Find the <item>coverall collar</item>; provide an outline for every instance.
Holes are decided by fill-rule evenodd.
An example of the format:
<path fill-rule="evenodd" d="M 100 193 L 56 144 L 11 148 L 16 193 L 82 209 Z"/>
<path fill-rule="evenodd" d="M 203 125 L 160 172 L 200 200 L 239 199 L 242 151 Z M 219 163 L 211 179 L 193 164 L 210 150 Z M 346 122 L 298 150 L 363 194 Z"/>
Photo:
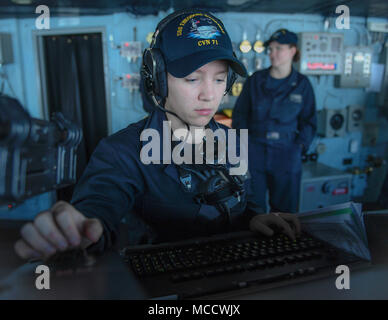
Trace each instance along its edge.
<path fill-rule="evenodd" d="M 288 88 L 293 87 L 297 85 L 297 72 L 292 66 L 291 73 L 288 77 L 288 80 L 281 84 L 279 88 L 273 89 L 268 88 L 268 84 L 270 80 L 270 67 L 266 69 L 265 68 L 264 77 L 263 88 L 267 93 L 274 94 L 284 91 Z"/>
<path fill-rule="evenodd" d="M 163 134 L 169 134 L 170 138 L 171 138 L 172 133 L 170 129 L 168 133 L 163 131 L 163 121 L 168 121 L 167 116 L 166 118 L 166 113 L 161 111 L 157 109 L 152 112 L 149 116 L 144 126 L 143 130 L 148 129 L 153 129 L 157 131 L 159 135 L 160 139 L 160 159 L 163 164 L 163 152 L 164 148 L 168 147 L 166 143 L 169 143 L 170 151 L 173 147 L 170 139 L 163 139 Z M 165 164 L 164 172 L 172 178 L 178 183 L 180 182 L 179 177 L 179 173 L 174 163 Z M 220 128 L 212 117 L 207 127 L 214 131 Z M 141 141 L 141 147 L 143 148 L 150 141 Z"/>

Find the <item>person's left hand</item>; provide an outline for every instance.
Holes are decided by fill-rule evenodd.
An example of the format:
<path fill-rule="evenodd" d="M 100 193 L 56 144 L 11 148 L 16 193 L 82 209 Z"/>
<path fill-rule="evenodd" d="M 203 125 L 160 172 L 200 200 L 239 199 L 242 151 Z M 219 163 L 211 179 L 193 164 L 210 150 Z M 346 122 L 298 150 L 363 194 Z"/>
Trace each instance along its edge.
<path fill-rule="evenodd" d="M 295 240 L 297 236 L 299 236 L 301 232 L 301 226 L 299 220 L 295 214 L 285 213 L 271 213 L 267 214 L 259 214 L 255 216 L 250 220 L 249 225 L 250 230 L 259 232 L 265 234 L 263 235 L 272 236 L 275 230 L 271 229 L 271 225 L 282 230 L 283 233 L 293 240 Z"/>

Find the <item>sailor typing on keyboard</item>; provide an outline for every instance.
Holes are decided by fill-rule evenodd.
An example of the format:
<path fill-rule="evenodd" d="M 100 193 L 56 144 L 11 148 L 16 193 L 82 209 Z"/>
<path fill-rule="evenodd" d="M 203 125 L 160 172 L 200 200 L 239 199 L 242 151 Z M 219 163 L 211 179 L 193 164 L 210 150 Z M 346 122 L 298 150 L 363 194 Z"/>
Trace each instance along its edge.
<path fill-rule="evenodd" d="M 144 52 L 142 66 L 142 79 L 145 90 L 155 105 L 155 110 L 146 118 L 102 140 L 96 149 L 75 189 L 71 203 L 57 202 L 50 210 L 39 213 L 34 221 L 23 226 L 21 230 L 21 239 L 14 244 L 18 255 L 26 259 L 44 257 L 79 246 L 91 251 L 102 252 L 112 246 L 118 239 L 118 227 L 123 218 L 130 227 L 130 238 L 132 244 L 166 242 L 246 229 L 250 228 L 266 235 L 272 235 L 275 227 L 293 239 L 300 233 L 300 225 L 295 215 L 284 213 L 265 214 L 251 199 L 249 174 L 243 166 L 235 161 L 238 152 L 242 158 L 243 153 L 240 149 L 244 135 L 234 137 L 229 128 L 215 122 L 213 118 L 225 93 L 231 88 L 237 74 L 246 77 L 246 69 L 233 52 L 231 41 L 222 22 L 206 11 L 190 9 L 173 13 L 159 23 L 150 46 Z"/>

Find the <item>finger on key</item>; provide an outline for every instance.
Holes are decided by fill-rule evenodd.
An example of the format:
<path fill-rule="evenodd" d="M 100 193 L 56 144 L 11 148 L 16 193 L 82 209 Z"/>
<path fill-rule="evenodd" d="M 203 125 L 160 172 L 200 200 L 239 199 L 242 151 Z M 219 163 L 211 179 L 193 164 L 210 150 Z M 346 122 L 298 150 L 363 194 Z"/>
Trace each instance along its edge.
<path fill-rule="evenodd" d="M 282 214 L 281 217 L 287 221 L 292 223 L 298 236 L 299 235 L 301 234 L 301 225 L 298 217 L 294 214 Z"/>
<path fill-rule="evenodd" d="M 276 222 L 275 222 L 277 226 L 281 227 L 286 235 L 293 240 L 295 240 L 295 234 L 291 227 L 286 220 L 284 220 L 281 216 L 277 216 Z"/>
<path fill-rule="evenodd" d="M 97 242 L 100 238 L 103 232 L 103 227 L 101 223 L 98 219 L 92 218 L 94 219 L 85 219 L 83 223 L 83 228 L 85 236 L 93 243 Z"/>
<path fill-rule="evenodd" d="M 66 241 L 65 237 L 62 233 L 57 227 L 53 217 L 52 213 L 48 211 L 41 213 L 35 218 L 34 224 L 36 228 L 45 239 L 58 249 L 62 250 L 66 250 L 68 246 L 68 242 Z"/>
<path fill-rule="evenodd" d="M 51 210 L 54 214 L 54 218 L 58 227 L 62 232 L 65 236 L 67 240 L 72 246 L 76 246 L 80 245 L 81 241 L 81 236 L 79 231 L 76 226 L 75 222 L 73 220 L 70 210 L 73 209 L 66 206 L 62 207 L 63 206 L 59 206 Z"/>
<path fill-rule="evenodd" d="M 45 255 L 50 255 L 55 253 L 56 251 L 55 247 L 52 246 L 38 231 L 33 223 L 26 223 L 22 228 L 20 232 L 23 239 L 32 249 L 44 254 Z"/>
<path fill-rule="evenodd" d="M 42 257 L 42 254 L 37 251 L 32 249 L 24 240 L 20 239 L 14 244 L 14 249 L 18 255 L 19 256 L 23 259 L 36 259 Z"/>
<path fill-rule="evenodd" d="M 261 218 L 263 217 L 256 216 L 251 219 L 249 225 L 251 230 L 259 232 L 267 236 L 272 236 L 274 233 L 274 231 L 264 223 L 263 222 L 262 220 L 265 220 L 266 217 Z"/>

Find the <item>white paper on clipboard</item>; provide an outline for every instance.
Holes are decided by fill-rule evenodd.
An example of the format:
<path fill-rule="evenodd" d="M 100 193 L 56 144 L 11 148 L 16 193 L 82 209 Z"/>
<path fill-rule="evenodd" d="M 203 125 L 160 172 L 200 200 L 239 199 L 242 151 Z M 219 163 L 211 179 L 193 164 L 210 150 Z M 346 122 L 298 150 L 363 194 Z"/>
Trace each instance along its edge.
<path fill-rule="evenodd" d="M 302 225 L 302 229 L 314 236 L 338 248 L 353 254 L 359 257 L 370 261 L 371 257 L 368 245 L 367 236 L 365 228 L 361 204 L 350 202 L 335 205 L 307 212 L 299 213 L 297 214 Z"/>

